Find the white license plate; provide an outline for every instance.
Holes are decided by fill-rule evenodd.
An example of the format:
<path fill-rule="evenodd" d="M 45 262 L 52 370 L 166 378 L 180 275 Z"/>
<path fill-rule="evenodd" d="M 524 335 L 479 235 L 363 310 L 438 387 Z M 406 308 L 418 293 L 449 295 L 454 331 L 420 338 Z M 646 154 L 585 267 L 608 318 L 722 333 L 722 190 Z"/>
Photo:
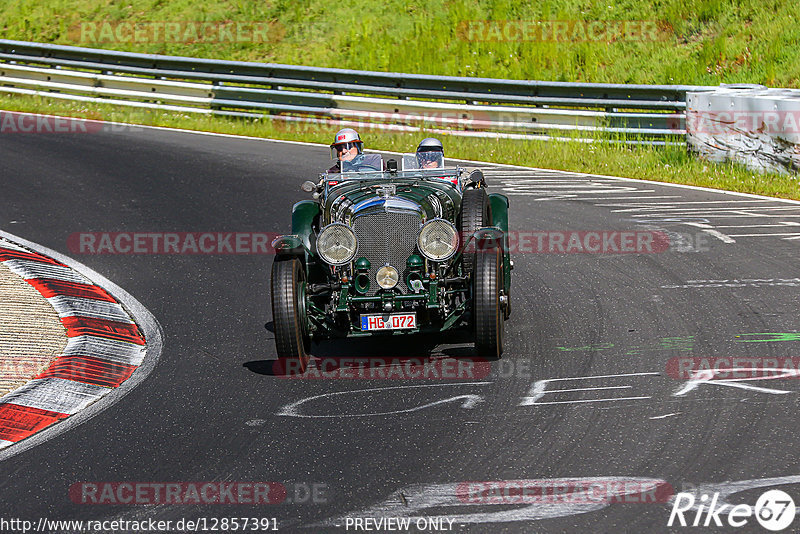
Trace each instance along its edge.
<path fill-rule="evenodd" d="M 361 331 L 386 330 L 413 329 L 417 327 L 416 322 L 416 313 L 408 313 L 406 314 L 370 315 L 361 315 Z"/>

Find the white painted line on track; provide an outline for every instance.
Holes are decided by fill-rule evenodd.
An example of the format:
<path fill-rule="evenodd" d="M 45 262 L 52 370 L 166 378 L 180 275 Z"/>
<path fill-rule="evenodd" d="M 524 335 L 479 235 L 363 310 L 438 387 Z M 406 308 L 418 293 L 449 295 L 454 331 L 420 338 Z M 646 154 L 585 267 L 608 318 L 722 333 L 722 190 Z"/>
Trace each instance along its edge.
<path fill-rule="evenodd" d="M 552 382 L 575 381 L 592 380 L 614 378 L 622 378 L 644 376 L 655 376 L 660 374 L 656 372 L 646 372 L 644 373 L 626 373 L 622 374 L 559 378 L 539 380 L 535 381 L 530 387 L 527 395 L 522 397 L 517 406 L 527 406 L 569 404 L 573 404 L 616 401 L 649 399 L 651 396 L 606 397 L 595 399 L 572 400 L 562 401 L 547 401 L 541 402 L 540 399 L 546 395 L 572 391 L 602 391 L 612 389 L 629 389 L 633 386 L 612 387 L 608 386 L 597 386 L 574 389 L 554 390 L 548 390 L 547 385 Z"/>
<path fill-rule="evenodd" d="M 746 203 L 765 202 L 761 200 L 716 200 L 712 201 L 679 201 L 648 203 L 643 202 L 641 203 L 615 204 L 597 204 L 598 206 L 609 207 L 634 207 L 638 206 L 643 208 L 647 208 L 651 207 L 656 208 L 660 206 L 674 206 L 688 204 L 694 205 L 699 204 L 725 204 Z M 683 198 L 679 196 L 674 196 L 670 198 Z M 649 197 L 652 198 L 668 198 L 666 197 Z"/>
<path fill-rule="evenodd" d="M 781 211 L 790 210 L 797 211 L 798 207 L 770 206 L 752 206 L 742 207 L 733 206 L 729 207 L 702 207 L 692 208 L 676 207 L 672 208 L 668 207 L 638 207 L 609 210 L 613 213 L 644 212 L 650 212 L 667 213 L 672 214 L 672 212 L 693 213 L 722 212 L 749 212 L 755 210 L 760 210 Z"/>
<path fill-rule="evenodd" d="M 577 189 L 569 190 L 538 189 L 525 186 L 511 185 L 502 185 L 498 188 L 508 195 L 534 196 L 545 197 L 559 197 L 565 195 L 598 194 L 606 193 L 629 193 L 632 191 L 614 190 L 600 190 L 596 189 L 588 190 L 581 190 Z"/>
<path fill-rule="evenodd" d="M 553 179 L 540 176 L 519 174 L 504 174 L 502 175 L 488 175 L 487 178 L 500 181 L 511 180 L 518 180 L 530 184 L 540 184 L 544 185 L 555 184 L 589 185 L 600 186 L 620 186 L 618 182 L 611 180 L 601 180 L 581 178 L 577 178 L 563 179 L 564 178 Z M 628 187 L 630 186 L 621 186 Z"/>
<path fill-rule="evenodd" d="M 729 236 L 722 233 L 716 230 L 706 229 L 702 231 L 726 243 L 730 244 L 735 243 L 734 236 Z"/>
<path fill-rule="evenodd" d="M 687 222 L 683 224 L 690 226 L 692 226 L 703 229 L 704 232 L 726 243 L 730 244 L 735 243 L 735 239 L 728 235 L 723 234 L 710 225 L 702 223 Z"/>
<path fill-rule="evenodd" d="M 623 192 L 627 193 L 635 191 L 642 191 L 625 187 L 611 186 L 611 189 L 601 189 L 609 186 L 601 184 L 590 184 L 583 188 L 582 184 L 571 183 L 565 184 L 549 184 L 529 183 L 512 183 L 516 180 L 506 180 L 500 183 L 504 187 L 520 187 L 527 191 L 537 191 L 552 192 L 555 194 L 563 194 L 564 192 L 595 193 L 602 191 Z"/>
<path fill-rule="evenodd" d="M 662 419 L 678 415 L 679 415 L 683 412 L 674 412 L 676 413 L 671 413 L 659 416 L 649 417 L 649 419 L 654 420 Z"/>
<path fill-rule="evenodd" d="M 637 397 L 621 397 L 597 399 L 574 400 L 564 401 L 537 401 L 529 405 L 535 405 L 533 406 L 546 405 L 573 404 L 604 402 L 617 401 L 650 399 L 650 396 L 641 396 Z M 547 393 L 551 393 L 549 390 Z"/>
<path fill-rule="evenodd" d="M 544 189 L 537 190 L 537 189 L 520 188 L 515 186 L 504 186 L 499 188 L 505 195 L 540 197 L 553 197 L 553 200 L 559 200 L 559 197 L 568 195 L 577 197 L 577 195 L 581 195 L 587 193 L 596 194 L 605 192 L 601 190 L 584 191 L 578 190 L 568 190 L 560 191 Z M 621 192 L 619 191 L 609 191 L 606 192 L 612 193 Z"/>
<path fill-rule="evenodd" d="M 603 390 L 618 389 L 630 389 L 633 387 L 628 385 L 629 386 L 610 386 L 600 387 L 578 388 L 571 389 L 551 390 L 547 390 L 548 393 L 560 393 L 564 392 L 587 391 Z"/>
<path fill-rule="evenodd" d="M 748 218 L 781 218 L 800 217 L 800 214 L 774 214 L 776 215 L 741 213 L 743 212 L 733 211 L 732 214 L 720 213 L 692 214 L 694 213 L 647 214 L 633 214 L 634 217 L 650 218 L 679 217 L 687 217 L 710 218 L 725 219 Z"/>
<path fill-rule="evenodd" d="M 639 196 L 619 197 L 609 197 L 609 196 L 590 198 L 583 197 L 579 199 L 583 201 L 592 200 L 633 200 L 637 199 L 670 198 L 683 198 L 678 195 L 664 195 L 658 196 L 644 195 Z M 638 203 L 630 203 L 628 204 L 620 204 L 616 206 L 634 206 Z M 595 204 L 598 206 L 607 206 L 602 204 Z"/>
<path fill-rule="evenodd" d="M 773 201 L 797 205 L 800 205 L 800 200 L 787 199 L 762 195 L 724 190 L 685 184 L 662 182 L 655 180 L 648 180 L 632 178 L 586 173 L 574 171 L 565 171 L 553 169 L 540 169 L 563 175 L 569 175 L 583 177 L 598 178 L 652 185 L 657 184 L 661 186 L 720 194 L 741 197 Z M 537 168 L 506 164 L 502 164 L 502 167 L 528 170 L 532 169 L 537 170 Z M 456 161 L 462 161 L 482 165 L 500 165 L 495 163 L 485 162 L 473 160 L 453 160 Z"/>
<path fill-rule="evenodd" d="M 633 376 L 652 376 L 661 374 L 656 372 L 641 372 L 639 373 L 630 373 L 616 374 L 602 375 L 582 376 L 572 377 L 558 378 L 546 379 L 550 382 L 560 381 L 579 380 L 596 379 L 613 378 L 617 378 Z"/>
<path fill-rule="evenodd" d="M 776 228 L 785 228 L 793 226 L 800 226 L 800 222 L 788 221 L 783 221 L 778 224 L 748 225 L 717 225 L 713 227 L 716 228 Z"/>
<path fill-rule="evenodd" d="M 742 209 L 734 212 L 734 213 L 748 217 L 766 217 L 773 218 L 790 217 L 794 217 L 799 216 L 790 213 L 782 214 L 774 214 L 758 213 L 754 213 L 755 210 L 747 209 Z"/>
<path fill-rule="evenodd" d="M 728 236 L 733 238 L 754 237 L 761 237 L 770 236 L 774 237 L 785 236 L 800 236 L 800 233 L 756 233 L 754 234 L 731 234 Z"/>

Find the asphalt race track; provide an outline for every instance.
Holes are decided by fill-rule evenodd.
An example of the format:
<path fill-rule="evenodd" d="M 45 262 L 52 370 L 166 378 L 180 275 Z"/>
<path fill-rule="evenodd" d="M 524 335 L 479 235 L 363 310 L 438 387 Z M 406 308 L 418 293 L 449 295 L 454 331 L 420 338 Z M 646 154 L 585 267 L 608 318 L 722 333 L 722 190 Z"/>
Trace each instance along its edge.
<path fill-rule="evenodd" d="M 530 233 L 529 249 L 514 254 L 513 314 L 506 326 L 506 351 L 487 375 L 464 380 L 362 379 L 289 380 L 273 374 L 274 340 L 263 324 L 271 322 L 269 279 L 272 257 L 264 254 L 79 254 L 67 246 L 71 234 L 91 232 L 289 232 L 292 203 L 308 197 L 298 186 L 330 165 L 328 148 L 119 126 L 113 131 L 84 134 L 10 134 L 0 137 L 0 228 L 78 259 L 130 293 L 156 317 L 164 331 L 164 349 L 152 374 L 122 400 L 77 427 L 0 463 L 0 517 L 39 520 L 168 520 L 245 517 L 274 518 L 283 532 L 344 532 L 347 518 L 414 518 L 430 518 L 450 518 L 437 530 L 459 532 L 640 532 L 699 531 L 703 528 L 668 528 L 670 502 L 639 502 L 620 486 L 714 494 L 731 504 L 752 504 L 767 489 L 782 489 L 800 502 L 800 454 L 796 445 L 800 382 L 791 371 L 772 379 L 722 380 L 712 373 L 679 376 L 674 370 L 684 362 L 754 357 L 758 367 L 800 356 L 798 325 L 800 204 L 649 183 L 486 165 L 489 190 L 509 194 L 511 230 Z M 70 488 L 83 482 L 181 483 L 275 481 L 287 489 L 281 504 L 83 504 L 70 498 Z M 567 236 L 626 231 L 655 232 L 669 239 L 669 247 L 648 253 L 558 251 L 534 253 L 538 231 Z M 471 358 L 470 345 L 457 338 L 445 345 L 393 339 L 391 346 L 379 341 L 326 342 L 313 349 L 318 356 Z M 535 481 L 546 486 L 563 484 L 604 486 L 613 498 L 547 499 L 523 502 L 461 495 L 465 482 Z M 752 516 L 744 528 L 722 527 L 719 531 L 763 531 Z"/>

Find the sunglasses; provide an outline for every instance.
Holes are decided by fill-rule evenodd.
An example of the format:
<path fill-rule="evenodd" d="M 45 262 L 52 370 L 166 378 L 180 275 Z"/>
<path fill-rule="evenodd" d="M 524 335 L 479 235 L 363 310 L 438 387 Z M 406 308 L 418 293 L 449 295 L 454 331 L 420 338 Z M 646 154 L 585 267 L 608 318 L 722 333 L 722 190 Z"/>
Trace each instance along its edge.
<path fill-rule="evenodd" d="M 358 143 L 354 142 L 345 142 L 347 143 L 343 143 L 335 145 L 337 152 L 342 152 L 346 150 L 349 150 L 358 146 Z"/>

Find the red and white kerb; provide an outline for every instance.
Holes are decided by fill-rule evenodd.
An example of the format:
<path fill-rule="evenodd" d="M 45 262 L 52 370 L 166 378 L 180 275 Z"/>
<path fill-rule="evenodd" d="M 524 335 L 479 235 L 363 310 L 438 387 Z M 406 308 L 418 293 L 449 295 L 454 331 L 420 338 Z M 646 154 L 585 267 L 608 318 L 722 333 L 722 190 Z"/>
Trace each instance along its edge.
<path fill-rule="evenodd" d="M 0 259 L 10 270 L 23 278 L 46 298 L 57 312 L 66 330 L 68 342 L 64 351 L 46 370 L 24 385 L 0 398 L 0 449 L 7 447 L 79 411 L 100 399 L 127 380 L 142 362 L 145 354 L 145 338 L 126 310 L 110 294 L 70 267 L 44 255 L 26 249 L 0 238 Z"/>

